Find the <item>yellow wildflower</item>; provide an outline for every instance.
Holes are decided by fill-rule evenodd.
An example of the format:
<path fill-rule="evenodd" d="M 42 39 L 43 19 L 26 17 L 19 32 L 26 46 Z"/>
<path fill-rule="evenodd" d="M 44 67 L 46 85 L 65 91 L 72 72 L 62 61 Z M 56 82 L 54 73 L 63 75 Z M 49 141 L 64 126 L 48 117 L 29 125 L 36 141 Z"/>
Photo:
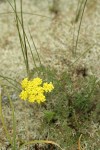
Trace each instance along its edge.
<path fill-rule="evenodd" d="M 52 83 L 51 81 L 49 84 L 47 82 L 43 84 L 43 88 L 45 92 L 51 92 L 54 88 L 53 84 Z"/>
<path fill-rule="evenodd" d="M 36 98 L 36 96 L 34 95 L 30 95 L 29 98 L 29 102 L 35 102 Z"/>
<path fill-rule="evenodd" d="M 30 102 L 36 102 L 40 104 L 40 103 L 45 101 L 46 99 L 45 95 L 43 94 L 46 92 L 51 92 L 54 88 L 53 84 L 51 82 L 49 83 L 45 82 L 47 83 L 42 84 L 42 79 L 37 77 L 37 78 L 32 79 L 34 80 L 28 80 L 28 78 L 26 78 L 21 82 L 22 90 L 22 91 L 19 96 L 22 100 L 28 100 Z"/>
<path fill-rule="evenodd" d="M 41 93 L 37 95 L 36 98 L 38 103 L 43 102 L 46 100 L 45 96 Z"/>
<path fill-rule="evenodd" d="M 28 97 L 28 96 L 27 92 L 23 90 L 20 94 L 19 96 L 22 100 L 26 100 Z"/>
<path fill-rule="evenodd" d="M 28 78 L 24 78 L 26 79 L 22 80 L 21 84 L 22 88 L 26 88 L 28 84 Z"/>
<path fill-rule="evenodd" d="M 38 85 L 37 86 L 42 84 L 42 79 L 41 79 L 37 77 L 38 78 L 35 78 L 32 80 L 32 84 L 34 85 Z"/>

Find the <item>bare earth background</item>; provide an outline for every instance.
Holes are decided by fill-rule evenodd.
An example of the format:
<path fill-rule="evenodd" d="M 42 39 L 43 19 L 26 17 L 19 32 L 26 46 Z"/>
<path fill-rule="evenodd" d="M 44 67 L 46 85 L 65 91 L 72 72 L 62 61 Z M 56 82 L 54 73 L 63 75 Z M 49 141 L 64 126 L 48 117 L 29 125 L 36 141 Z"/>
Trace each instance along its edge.
<path fill-rule="evenodd" d="M 27 13 L 37 14 L 42 15 L 48 17 L 43 17 L 35 15 L 25 14 L 24 19 L 25 27 L 27 35 L 29 34 L 28 29 L 30 29 L 32 35 L 35 43 L 40 55 L 41 59 L 44 64 L 53 66 L 61 70 L 68 67 L 68 65 L 75 61 L 81 55 L 88 49 L 91 48 L 88 52 L 75 63 L 75 66 L 86 67 L 89 74 L 93 74 L 100 78 L 100 22 L 100 0 L 92 0 L 94 1 L 88 0 L 85 12 L 83 18 L 79 39 L 79 43 L 78 45 L 76 58 L 74 58 L 72 52 L 74 48 L 73 45 L 73 34 L 74 30 L 73 21 L 75 17 L 75 14 L 77 6 L 77 0 L 72 1 L 66 0 L 60 0 L 59 10 L 60 10 L 59 16 L 54 19 L 54 13 L 50 12 L 50 8 L 52 4 L 50 0 L 45 0 L 41 1 L 37 0 L 32 1 L 30 0 L 23 0 L 23 11 Z M 19 41 L 15 22 L 13 14 L 0 14 L 0 70 L 1 74 L 12 75 L 10 76 L 16 77 L 21 75 L 25 76 L 25 69 L 23 64 L 23 60 Z M 13 12 L 12 9 L 8 3 L 2 1 L 0 4 L 0 13 Z M 79 22 L 75 24 L 75 35 L 77 35 L 78 25 L 79 27 Z M 17 0 L 17 7 L 20 12 L 20 5 L 19 0 Z M 30 42 L 32 44 L 31 39 Z M 30 60 L 31 63 L 31 57 Z"/>
<path fill-rule="evenodd" d="M 83 67 L 87 69 L 87 74 L 93 74 L 100 79 L 100 0 L 88 0 L 84 15 L 80 32 L 79 41 L 76 53 L 77 53 L 76 57 L 73 56 L 73 51 L 74 47 L 73 42 L 73 37 L 74 29 L 73 22 L 75 17 L 75 13 L 77 8 L 78 0 L 70 1 L 72 0 L 60 0 L 59 13 L 57 17 L 52 11 L 51 13 L 50 9 L 52 5 L 52 0 L 23 0 L 23 11 L 27 13 L 32 13 L 30 14 L 24 14 L 24 22 L 25 26 L 26 34 L 29 35 L 29 28 L 32 35 L 40 56 L 43 64 L 47 66 L 49 65 L 55 68 L 59 71 L 65 70 L 69 69 L 69 65 L 77 60 L 86 50 L 90 48 L 90 50 L 74 64 L 74 69 Z M 26 76 L 26 73 L 23 60 L 15 21 L 15 17 L 13 13 L 7 13 L 9 12 L 14 12 L 8 2 L 2 0 L 0 3 L 0 74 L 1 74 L 15 78 L 21 78 Z M 32 118 L 37 119 L 37 123 L 32 120 L 29 120 L 30 130 L 35 131 L 29 136 L 35 139 L 38 135 L 41 139 L 42 131 L 39 130 L 41 118 L 44 114 L 42 112 L 38 112 L 38 107 L 32 106 Z M 21 137 L 23 132 L 25 131 L 24 126 L 24 121 L 23 114 L 30 115 L 30 110 L 31 109 L 27 108 L 27 112 L 22 111 L 22 103 L 19 104 L 17 100 L 15 103 L 16 108 L 16 113 L 18 116 L 18 121 L 17 119 L 18 125 L 23 128 L 18 128 L 19 136 L 21 139 L 26 137 Z M 91 122 L 89 132 L 93 138 L 98 139 L 98 135 L 97 130 L 98 124 Z M 8 110 L 4 112 L 10 119 L 11 113 L 9 107 L 4 105 L 3 109 Z M 79 21 L 75 25 L 75 40 L 76 38 L 77 32 L 79 24 Z M 3 144 L 4 145 L 0 144 L 1 147 L 5 145 L 5 138 L 0 137 Z M 17 0 L 17 7 L 20 12 L 20 5 L 19 0 Z M 32 66 L 31 55 L 30 58 L 30 66 L 33 70 Z M 3 135 L 2 128 L 0 128 L 1 135 Z M 56 142 L 60 143 L 61 138 Z M 43 131 L 44 136 L 47 131 Z M 36 53 L 34 47 L 33 48 L 35 55 Z M 32 42 L 30 38 L 30 43 L 32 46 Z M 37 61 L 37 55 L 36 58 Z M 33 124 L 33 126 L 30 125 Z M 37 63 L 38 65 L 38 60 Z M 67 133 L 70 134 L 72 133 Z M 90 142 L 92 141 L 87 141 Z M 41 136 L 40 133 L 41 132 Z"/>

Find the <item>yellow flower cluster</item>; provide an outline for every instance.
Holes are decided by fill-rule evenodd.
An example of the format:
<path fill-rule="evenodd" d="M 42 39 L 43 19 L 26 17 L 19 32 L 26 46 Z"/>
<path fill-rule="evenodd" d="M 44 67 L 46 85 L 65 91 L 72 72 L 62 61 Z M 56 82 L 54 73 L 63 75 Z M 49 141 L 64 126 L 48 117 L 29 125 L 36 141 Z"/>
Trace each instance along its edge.
<path fill-rule="evenodd" d="M 46 99 L 45 95 L 44 94 L 48 92 L 51 92 L 54 88 L 53 84 L 51 83 L 53 82 L 47 83 L 48 82 L 43 83 L 42 79 L 37 77 L 37 78 L 32 79 L 34 80 L 28 80 L 28 78 L 24 78 L 26 79 L 22 80 L 21 85 L 23 90 L 22 91 L 19 96 L 22 100 L 28 100 L 30 102 L 35 102 L 40 103 L 45 101 Z"/>

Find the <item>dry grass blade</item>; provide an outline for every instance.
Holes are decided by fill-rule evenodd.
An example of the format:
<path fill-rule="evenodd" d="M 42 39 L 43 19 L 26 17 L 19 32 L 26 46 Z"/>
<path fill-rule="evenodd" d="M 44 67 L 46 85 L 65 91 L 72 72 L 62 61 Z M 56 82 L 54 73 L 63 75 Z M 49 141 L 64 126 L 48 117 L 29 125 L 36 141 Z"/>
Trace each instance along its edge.
<path fill-rule="evenodd" d="M 1 75 L 0 76 L 0 77 L 7 81 L 9 83 L 11 83 L 9 84 L 13 86 L 12 87 L 18 91 L 22 90 L 19 88 L 19 81 L 18 83 L 16 80 L 15 80 L 11 78 Z M 17 84 L 18 86 L 16 86 Z"/>
<path fill-rule="evenodd" d="M 35 144 L 39 143 L 37 144 L 51 144 L 56 146 L 62 150 L 65 150 L 61 148 L 60 145 L 52 141 L 44 140 L 33 140 L 35 141 L 31 141 L 24 143 L 21 147 L 20 145 L 20 149 L 24 147 L 25 146 Z"/>
<path fill-rule="evenodd" d="M 76 64 L 80 58 L 84 57 L 85 55 L 86 54 L 93 48 L 95 44 L 93 45 L 88 48 L 87 47 L 87 51 L 86 49 L 78 58 L 77 56 L 76 60 L 72 63 L 69 65 L 72 66 L 76 65 Z"/>
<path fill-rule="evenodd" d="M 26 42 L 26 39 L 24 26 L 23 13 L 23 6 L 22 8 L 23 4 L 22 6 L 22 0 L 20 1 L 20 5 L 21 9 L 20 7 L 21 11 L 21 22 L 23 35 L 22 37 L 23 37 L 24 48 L 25 56 L 26 64 L 27 74 L 29 77 L 29 69 L 30 71 L 29 66 L 29 59 L 28 61 L 29 57 L 28 59 L 28 54 Z M 16 1 L 14 2 L 16 3 Z M 17 11 L 16 9 L 15 11 Z M 15 5 L 16 5 L 17 4 L 15 4 Z M 16 19 L 17 19 L 17 18 L 16 17 Z"/>
<path fill-rule="evenodd" d="M 41 67 L 42 65 L 42 63 L 37 49 L 35 43 L 31 34 L 31 33 L 30 29 L 29 32 L 32 42 L 37 54 L 40 65 Z"/>
<path fill-rule="evenodd" d="M 16 123 L 15 112 L 13 104 L 9 94 L 7 90 L 5 89 L 7 93 L 7 95 L 11 109 L 12 113 L 13 127 L 13 149 L 16 150 Z"/>
<path fill-rule="evenodd" d="M 79 25 L 77 37 L 75 47 L 75 52 L 74 52 L 76 56 L 77 47 L 79 38 L 79 35 L 81 27 L 83 16 L 87 2 L 87 0 L 85 0 L 82 12 Z"/>
<path fill-rule="evenodd" d="M 80 17 L 81 13 L 81 11 L 84 0 L 81 1 L 82 2 L 78 2 L 78 6 L 76 12 L 75 23 L 77 23 Z M 80 1 L 80 0 L 79 0 L 79 1 Z"/>
<path fill-rule="evenodd" d="M 14 0 L 14 6 L 13 8 L 12 4 L 8 1 L 13 10 L 16 17 L 16 21 L 18 33 L 20 41 L 21 48 L 24 60 L 24 62 L 26 67 L 27 73 L 27 75 L 30 79 L 30 71 L 29 67 L 30 69 L 29 64 L 28 52 L 28 48 L 29 46 L 29 50 L 30 50 L 33 62 L 33 66 L 35 66 L 37 72 L 37 67 L 34 57 L 31 46 L 30 47 L 30 43 L 27 36 L 25 32 L 24 26 L 23 15 L 22 5 L 22 1 L 20 1 L 21 10 L 20 14 L 21 12 L 21 20 L 19 17 L 17 12 L 16 1 L 17 0 Z M 39 55 L 35 46 L 34 44 L 35 49 L 39 59 L 39 63 L 40 61 L 41 63 Z M 22 29 L 23 35 L 21 35 L 21 30 Z M 28 43 L 28 47 L 26 46 Z M 21 28 L 20 30 L 20 25 L 21 27 Z M 31 38 L 32 40 L 32 37 Z M 38 72 L 37 73 L 38 75 Z"/>
<path fill-rule="evenodd" d="M 80 142 L 81 140 L 82 134 L 81 134 L 78 140 L 78 150 L 81 150 L 81 146 Z"/>
<path fill-rule="evenodd" d="M 46 18 L 51 19 L 51 17 L 38 14 L 35 13 L 23 12 L 23 14 L 28 15 L 33 15 Z M 14 14 L 14 12 L 1 12 L 0 15 L 5 15 Z M 19 11 L 15 12 L 18 14 L 21 14 L 21 12 Z"/>
<path fill-rule="evenodd" d="M 0 119 L 2 123 L 3 127 L 4 130 L 8 141 L 9 141 L 10 145 L 14 146 L 13 145 L 13 144 L 10 136 L 6 125 L 4 117 L 2 111 L 2 102 L 1 89 L 1 85 L 0 87 Z"/>

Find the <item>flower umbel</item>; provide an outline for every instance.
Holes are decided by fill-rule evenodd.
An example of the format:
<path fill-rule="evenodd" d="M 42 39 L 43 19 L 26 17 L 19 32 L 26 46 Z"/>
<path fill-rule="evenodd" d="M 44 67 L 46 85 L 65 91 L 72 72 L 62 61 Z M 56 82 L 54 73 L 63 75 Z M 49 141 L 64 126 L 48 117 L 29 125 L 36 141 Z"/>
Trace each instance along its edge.
<path fill-rule="evenodd" d="M 28 100 L 30 102 L 36 102 L 40 104 L 40 103 L 45 101 L 46 99 L 46 98 L 44 94 L 48 92 L 51 92 L 54 88 L 53 84 L 51 83 L 53 82 L 47 83 L 48 82 L 43 83 L 42 79 L 37 77 L 38 78 L 31 79 L 33 80 L 28 80 L 28 78 L 23 79 L 21 83 L 22 89 L 22 90 L 19 96 L 22 100 Z"/>
<path fill-rule="evenodd" d="M 43 84 L 43 88 L 45 92 L 51 92 L 54 88 L 53 84 L 51 82 L 48 84 L 47 82 Z"/>

